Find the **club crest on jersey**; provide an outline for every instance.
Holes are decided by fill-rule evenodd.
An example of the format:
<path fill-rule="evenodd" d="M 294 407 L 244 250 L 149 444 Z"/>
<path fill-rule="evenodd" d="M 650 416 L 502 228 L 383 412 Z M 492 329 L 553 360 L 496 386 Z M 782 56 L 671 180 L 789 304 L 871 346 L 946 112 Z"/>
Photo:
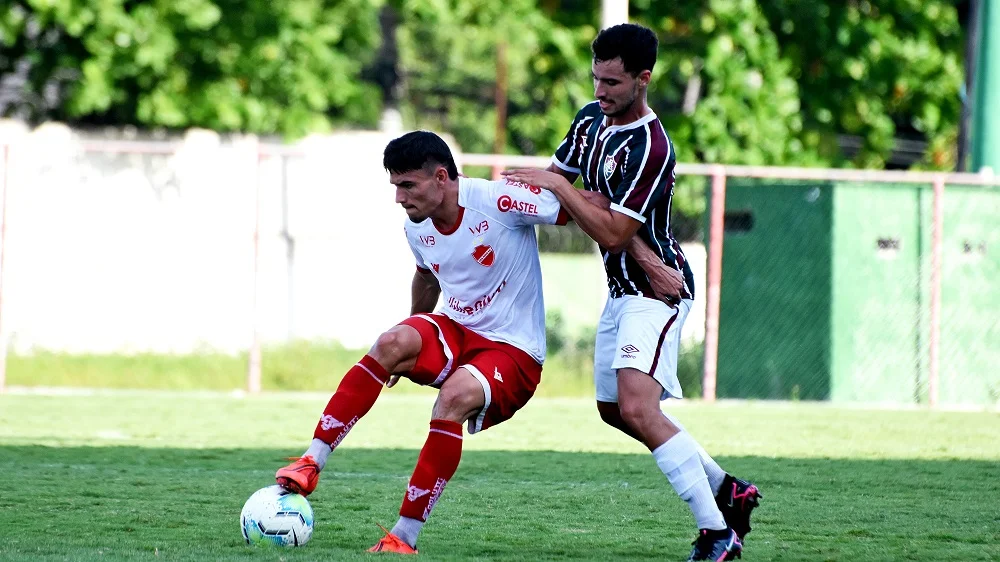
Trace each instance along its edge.
<path fill-rule="evenodd" d="M 495 262 L 495 254 L 493 249 L 490 245 L 480 244 L 474 248 L 472 255 L 479 264 L 489 268 Z"/>
<path fill-rule="evenodd" d="M 614 156 L 610 155 L 605 158 L 603 169 L 603 173 L 606 181 L 609 180 L 614 173 L 617 165 L 617 163 Z"/>

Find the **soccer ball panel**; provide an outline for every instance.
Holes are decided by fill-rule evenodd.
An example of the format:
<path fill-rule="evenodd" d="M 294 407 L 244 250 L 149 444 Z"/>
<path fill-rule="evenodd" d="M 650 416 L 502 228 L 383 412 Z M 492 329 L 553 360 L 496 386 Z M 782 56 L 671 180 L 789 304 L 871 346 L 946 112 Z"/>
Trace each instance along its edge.
<path fill-rule="evenodd" d="M 246 502 L 240 515 L 241 532 L 245 541 L 253 545 L 302 546 L 311 538 L 314 523 L 313 512 L 308 500 L 303 496 L 290 492 L 276 484 L 257 491 Z"/>

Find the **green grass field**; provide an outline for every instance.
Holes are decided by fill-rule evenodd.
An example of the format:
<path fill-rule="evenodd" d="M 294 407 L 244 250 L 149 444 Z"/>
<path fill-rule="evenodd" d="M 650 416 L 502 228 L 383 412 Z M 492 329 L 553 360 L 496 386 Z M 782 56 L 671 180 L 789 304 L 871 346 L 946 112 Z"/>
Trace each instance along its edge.
<path fill-rule="evenodd" d="M 0 560 L 372 560 L 363 551 L 380 536 L 375 523 L 392 525 L 425 432 L 432 396 L 388 392 L 334 454 L 312 501 L 318 523 L 311 543 L 289 551 L 244 546 L 238 530 L 238 511 L 251 492 L 272 482 L 273 471 L 304 448 L 327 395 L 311 393 L 252 396 L 203 392 L 109 391 L 60 395 L 0 394 Z M 685 403 L 669 407 L 728 470 L 758 482 L 765 496 L 746 544 L 745 560 L 1000 560 L 1000 418 L 999 414 L 855 409 L 803 403 Z M 463 460 L 419 542 L 422 560 L 684 560 L 694 535 L 692 518 L 644 449 L 601 424 L 589 400 L 540 398 L 507 423 L 466 440 Z"/>

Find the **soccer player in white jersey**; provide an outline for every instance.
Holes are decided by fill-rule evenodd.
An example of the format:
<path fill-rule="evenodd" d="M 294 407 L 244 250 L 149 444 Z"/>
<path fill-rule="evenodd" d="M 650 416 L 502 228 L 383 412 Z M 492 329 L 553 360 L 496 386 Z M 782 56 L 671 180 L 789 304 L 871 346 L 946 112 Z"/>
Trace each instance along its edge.
<path fill-rule="evenodd" d="M 674 419 L 662 413 L 659 401 L 682 395 L 676 372 L 681 329 L 694 299 L 693 276 L 679 244 L 673 239 L 669 224 L 674 181 L 675 152 L 659 120 L 646 103 L 646 93 L 659 44 L 653 31 L 637 25 L 623 24 L 603 30 L 594 41 L 592 69 L 596 100 L 579 111 L 546 171 L 523 169 L 506 171 L 506 177 L 553 191 L 573 220 L 601 246 L 609 287 L 609 297 L 598 327 L 595 357 L 595 378 L 598 409 L 603 420 L 646 445 L 675 491 L 689 504 L 700 530 L 689 560 L 729 560 L 741 555 L 743 537 L 750 531 L 749 514 L 758 504 L 759 492 L 754 484 L 729 476 Z M 659 299 L 653 281 L 643 273 L 650 258 L 676 271 L 674 291 L 667 299 Z M 574 189 L 572 184 L 579 175 L 587 192 Z M 640 238 L 647 246 L 626 243 Z M 603 204 L 593 194 L 602 193 Z"/>
<path fill-rule="evenodd" d="M 404 495 L 397 524 L 369 551 L 415 554 L 418 534 L 460 463 L 464 422 L 473 434 L 511 418 L 532 396 L 540 379 L 546 349 L 541 275 L 534 224 L 564 224 L 567 218 L 553 193 L 513 181 L 490 181 L 460 177 L 449 148 L 438 135 L 418 130 L 391 141 L 384 150 L 384 165 L 396 190 L 396 201 L 409 215 L 403 230 L 417 262 L 412 284 L 411 316 L 379 336 L 370 351 L 345 375 L 317 423 L 312 444 L 301 458 L 276 472 L 276 483 L 303 496 L 313 492 L 329 455 L 373 405 L 384 386 L 393 386 L 400 376 L 440 390 L 432 411 L 429 433 Z M 444 296 L 442 309 L 434 313 L 439 296 Z"/>

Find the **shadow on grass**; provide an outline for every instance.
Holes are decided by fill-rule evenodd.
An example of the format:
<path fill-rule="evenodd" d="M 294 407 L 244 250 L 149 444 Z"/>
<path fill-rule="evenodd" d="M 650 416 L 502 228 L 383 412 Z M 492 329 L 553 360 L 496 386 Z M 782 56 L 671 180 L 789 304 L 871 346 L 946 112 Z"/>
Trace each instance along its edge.
<path fill-rule="evenodd" d="M 162 449 L 125 447 L 61 448 L 16 446 L 0 448 L 0 466 L 5 484 L 0 489 L 0 560 L 168 559 L 173 560 L 370 560 L 362 551 L 378 539 L 377 523 L 392 526 L 417 455 L 416 450 L 343 448 L 333 454 L 316 493 L 310 497 L 318 520 L 314 537 L 308 546 L 290 551 L 252 549 L 242 544 L 237 519 L 243 501 L 256 489 L 273 483 L 273 473 L 295 449 Z M 619 560 L 683 560 L 695 531 L 691 516 L 647 455 L 540 452 L 467 452 L 420 539 L 423 560 L 539 560 L 562 559 Z M 991 560 L 1000 558 L 1000 514 L 994 501 L 1000 489 L 1000 467 L 997 463 L 968 461 L 881 461 L 722 457 L 722 466 L 759 484 L 766 498 L 754 515 L 754 532 L 748 537 L 746 558 L 753 560 Z"/>

